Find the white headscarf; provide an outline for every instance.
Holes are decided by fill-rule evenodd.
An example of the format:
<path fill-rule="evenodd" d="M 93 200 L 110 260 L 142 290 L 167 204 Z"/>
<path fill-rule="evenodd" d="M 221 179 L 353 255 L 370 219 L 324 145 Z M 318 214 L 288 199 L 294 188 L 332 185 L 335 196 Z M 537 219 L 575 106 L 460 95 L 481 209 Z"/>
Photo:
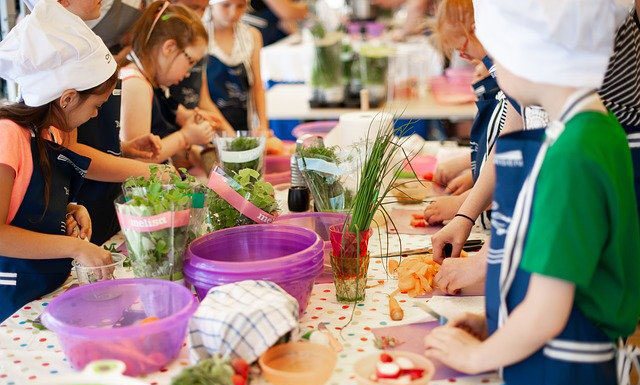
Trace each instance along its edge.
<path fill-rule="evenodd" d="M 20 87 L 24 101 L 27 105 L 35 107 L 51 102 L 62 95 L 64 90 L 73 89 L 80 91 L 92 88 L 101 84 L 114 74 L 117 64 L 102 40 L 77 16 L 67 10 L 55 0 L 39 0 L 32 13 L 15 26 L 0 44 L 0 77 L 16 82 Z"/>
<path fill-rule="evenodd" d="M 616 26 L 616 3 L 611 0 L 474 0 L 476 28 L 476 34 L 489 54 L 509 71 L 516 75 L 534 82 L 573 87 L 599 88 L 602 83 L 613 48 Z"/>

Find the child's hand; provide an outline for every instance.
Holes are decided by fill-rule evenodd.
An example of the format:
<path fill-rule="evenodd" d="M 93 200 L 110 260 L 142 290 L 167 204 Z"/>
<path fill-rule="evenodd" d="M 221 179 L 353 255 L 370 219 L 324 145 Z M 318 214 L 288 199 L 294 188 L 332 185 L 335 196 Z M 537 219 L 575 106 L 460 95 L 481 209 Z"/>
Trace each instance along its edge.
<path fill-rule="evenodd" d="M 445 186 L 463 171 L 470 167 L 470 159 L 468 155 L 464 156 L 460 156 L 452 158 L 442 162 L 438 162 L 436 169 L 433 176 L 432 181 L 440 185 Z"/>
<path fill-rule="evenodd" d="M 473 223 L 465 218 L 458 217 L 454 217 L 446 226 L 431 237 L 433 251 L 434 253 L 433 257 L 436 262 L 442 263 L 443 259 L 443 248 L 448 243 L 453 246 L 451 257 L 458 258 L 463 246 L 469 235 L 473 227 Z"/>
<path fill-rule="evenodd" d="M 199 123 L 191 122 L 191 121 L 184 125 L 180 131 L 183 133 L 188 145 L 200 144 L 198 145 L 206 144 L 212 141 L 213 137 L 213 128 L 209 122 L 204 120 Z"/>
<path fill-rule="evenodd" d="M 121 143 L 121 149 L 124 156 L 131 158 L 153 159 L 158 156 L 162 148 L 162 142 L 159 136 L 149 133 L 128 141 Z"/>
<path fill-rule="evenodd" d="M 472 188 L 473 186 L 473 181 L 471 169 L 467 169 L 449 182 L 445 190 L 446 194 L 459 195 Z"/>
<path fill-rule="evenodd" d="M 448 326 L 448 325 L 436 328 L 425 337 L 425 356 L 435 359 L 452 368 L 459 371 L 470 374 L 476 374 L 480 372 L 479 368 L 480 366 L 479 362 L 482 358 L 478 352 L 481 341 L 461 328 Z"/>
<path fill-rule="evenodd" d="M 464 198 L 460 196 L 455 195 L 453 196 L 443 196 L 435 198 L 434 201 L 427 206 L 424 212 L 425 221 L 431 225 L 442 223 L 443 221 L 452 219 L 456 213 L 457 213 L 464 201 Z"/>
<path fill-rule="evenodd" d="M 450 319 L 446 326 L 456 327 L 464 330 L 476 338 L 482 341 L 488 337 L 488 329 L 486 317 L 483 315 L 468 312 L 461 315 L 454 317 Z"/>
<path fill-rule="evenodd" d="M 66 229 L 67 235 L 83 239 L 90 240 L 92 233 L 92 226 L 90 217 L 88 212 L 84 206 L 74 204 L 70 204 L 67 206 L 66 223 Z"/>
<path fill-rule="evenodd" d="M 113 263 L 110 252 L 99 246 L 97 246 L 88 242 L 80 241 L 77 249 L 74 254 L 77 261 L 81 264 L 85 266 L 93 267 L 102 266 Z"/>
<path fill-rule="evenodd" d="M 447 294 L 456 294 L 462 289 L 473 285 L 483 281 L 486 275 L 486 263 L 484 259 L 476 256 L 465 258 L 447 258 L 443 260 L 440 268 L 434 279 L 436 286 Z"/>

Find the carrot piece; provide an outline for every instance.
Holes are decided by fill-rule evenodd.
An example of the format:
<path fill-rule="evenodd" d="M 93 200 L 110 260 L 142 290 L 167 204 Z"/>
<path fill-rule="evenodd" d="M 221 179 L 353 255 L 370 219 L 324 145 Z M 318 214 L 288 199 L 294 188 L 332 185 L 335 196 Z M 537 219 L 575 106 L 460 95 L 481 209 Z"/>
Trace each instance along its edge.
<path fill-rule="evenodd" d="M 399 266 L 399 262 L 397 260 L 391 259 L 388 262 L 388 270 L 390 274 L 393 274 L 397 272 Z"/>
<path fill-rule="evenodd" d="M 398 302 L 395 298 L 394 295 L 390 295 L 389 298 L 389 304 L 390 318 L 395 321 L 398 321 L 403 319 L 404 315 L 404 313 L 401 307 Z"/>

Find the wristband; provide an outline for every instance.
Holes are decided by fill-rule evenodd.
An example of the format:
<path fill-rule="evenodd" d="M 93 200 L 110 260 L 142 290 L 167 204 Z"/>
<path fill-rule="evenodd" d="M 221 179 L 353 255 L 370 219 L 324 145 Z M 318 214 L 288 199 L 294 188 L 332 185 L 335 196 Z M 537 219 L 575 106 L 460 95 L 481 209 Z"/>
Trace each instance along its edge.
<path fill-rule="evenodd" d="M 468 216 L 464 214 L 458 213 L 453 216 L 455 217 L 460 217 L 468 219 L 474 226 L 475 224 L 475 220 Z"/>

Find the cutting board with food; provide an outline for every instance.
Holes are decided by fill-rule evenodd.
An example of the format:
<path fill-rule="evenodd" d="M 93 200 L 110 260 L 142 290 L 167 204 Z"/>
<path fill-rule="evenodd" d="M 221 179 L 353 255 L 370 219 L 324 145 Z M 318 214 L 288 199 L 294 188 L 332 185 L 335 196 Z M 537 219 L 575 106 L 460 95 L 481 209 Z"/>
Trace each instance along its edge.
<path fill-rule="evenodd" d="M 426 223 L 423 213 L 423 209 L 415 209 L 393 208 L 390 212 L 391 221 L 389 221 L 388 233 L 394 234 L 423 235 L 433 235 L 444 226 L 438 225 L 430 225 Z"/>

